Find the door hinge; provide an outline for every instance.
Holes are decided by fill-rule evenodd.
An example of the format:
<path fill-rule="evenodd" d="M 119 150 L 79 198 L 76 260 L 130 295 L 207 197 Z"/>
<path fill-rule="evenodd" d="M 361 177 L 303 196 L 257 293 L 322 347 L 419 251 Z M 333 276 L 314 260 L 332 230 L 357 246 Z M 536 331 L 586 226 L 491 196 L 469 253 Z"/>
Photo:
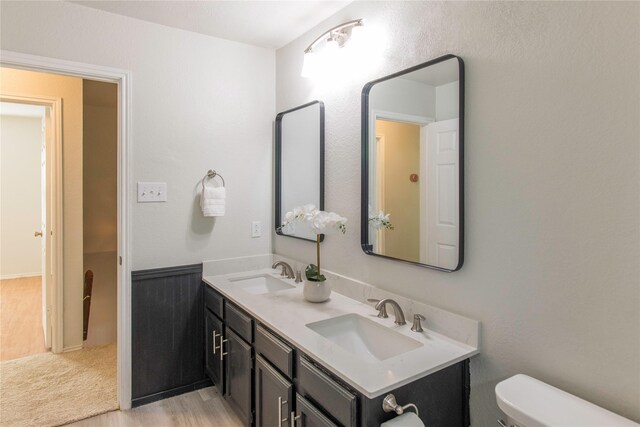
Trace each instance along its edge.
<path fill-rule="evenodd" d="M 122 265 L 122 258 L 123 257 L 119 256 L 119 265 Z"/>

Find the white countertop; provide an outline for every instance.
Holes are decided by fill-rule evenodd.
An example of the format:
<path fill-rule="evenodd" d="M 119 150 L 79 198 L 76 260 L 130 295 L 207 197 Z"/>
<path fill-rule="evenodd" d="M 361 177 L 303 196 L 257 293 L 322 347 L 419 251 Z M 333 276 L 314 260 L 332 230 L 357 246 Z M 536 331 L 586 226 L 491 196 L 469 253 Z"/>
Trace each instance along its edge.
<path fill-rule="evenodd" d="M 231 301 L 242 308 L 261 323 L 265 325 L 317 361 L 330 371 L 367 397 L 373 398 L 470 357 L 478 353 L 478 348 L 464 344 L 427 329 L 420 333 L 411 331 L 411 318 L 406 325 L 400 326 L 394 324 L 394 316 L 391 309 L 389 318 L 383 319 L 377 317 L 377 311 L 371 306 L 361 303 L 336 292 L 332 293 L 329 301 L 322 303 L 311 303 L 304 300 L 302 290 L 302 283 L 296 285 L 296 289 L 285 290 L 269 294 L 255 295 L 246 292 L 229 279 L 264 274 L 280 279 L 281 277 L 272 268 L 217 276 L 204 276 L 203 280 Z M 306 327 L 307 324 L 351 313 L 358 314 L 420 342 L 423 346 L 400 355 L 381 361 L 369 361 L 358 358 L 341 347 Z M 285 280 L 292 285 L 294 280 Z"/>

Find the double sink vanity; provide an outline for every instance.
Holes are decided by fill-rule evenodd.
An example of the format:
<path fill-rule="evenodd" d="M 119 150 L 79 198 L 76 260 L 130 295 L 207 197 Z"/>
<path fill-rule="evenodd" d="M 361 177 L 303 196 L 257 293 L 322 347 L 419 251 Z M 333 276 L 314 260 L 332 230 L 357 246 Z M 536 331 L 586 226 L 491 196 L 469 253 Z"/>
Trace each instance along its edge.
<path fill-rule="evenodd" d="M 469 375 L 468 358 L 477 353 L 479 349 L 429 329 L 428 319 L 423 331 L 412 331 L 412 321 L 402 325 L 395 324 L 403 309 L 389 307 L 389 317 L 378 317 L 379 313 L 373 306 L 333 291 L 329 301 L 319 304 L 304 301 L 302 286 L 273 269 L 265 268 L 251 271 L 203 277 L 205 330 L 205 371 L 246 424 L 258 427 L 289 426 L 377 426 L 397 415 L 395 411 L 385 412 L 382 401 L 392 393 L 399 407 L 414 404 L 425 424 L 431 426 L 469 426 Z"/>

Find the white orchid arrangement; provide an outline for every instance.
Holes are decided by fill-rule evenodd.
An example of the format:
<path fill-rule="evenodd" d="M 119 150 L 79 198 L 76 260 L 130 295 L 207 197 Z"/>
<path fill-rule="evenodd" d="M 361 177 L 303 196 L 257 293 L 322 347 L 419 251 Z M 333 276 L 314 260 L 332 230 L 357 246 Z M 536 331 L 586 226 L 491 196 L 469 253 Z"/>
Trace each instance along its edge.
<path fill-rule="evenodd" d="M 369 208 L 369 225 L 376 230 L 386 229 L 393 230 L 394 228 L 389 218 L 391 214 L 385 214 L 381 209 L 378 213 L 374 213 L 370 205 Z"/>
<path fill-rule="evenodd" d="M 325 276 L 320 273 L 320 236 L 324 234 L 333 234 L 337 232 L 346 233 L 346 226 L 347 218 L 343 217 L 336 213 L 318 210 L 315 205 L 309 204 L 300 207 L 296 207 L 285 214 L 285 220 L 279 228 L 284 234 L 292 234 L 296 223 L 301 223 L 308 224 L 316 236 L 317 254 L 317 265 L 310 264 L 305 271 L 307 280 L 312 281 L 321 282 L 326 280 Z"/>

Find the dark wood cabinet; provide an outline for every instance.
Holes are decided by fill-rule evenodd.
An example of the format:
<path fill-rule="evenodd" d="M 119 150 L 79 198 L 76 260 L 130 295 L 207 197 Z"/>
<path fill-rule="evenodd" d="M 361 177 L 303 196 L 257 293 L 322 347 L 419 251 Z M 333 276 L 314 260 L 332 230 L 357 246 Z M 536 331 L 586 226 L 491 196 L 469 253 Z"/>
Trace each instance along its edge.
<path fill-rule="evenodd" d="M 224 361 L 221 355 L 220 343 L 223 338 L 223 322 L 214 314 L 209 309 L 205 309 L 205 370 L 210 379 L 218 388 L 223 393 L 224 387 L 223 367 Z"/>
<path fill-rule="evenodd" d="M 255 395 L 256 427 L 294 427 L 290 422 L 291 413 L 293 410 L 293 384 L 284 377 L 262 357 L 256 355 L 255 380 Z"/>
<path fill-rule="evenodd" d="M 311 403 L 303 397 L 299 395 L 296 395 L 296 422 L 295 427 L 338 427 Z"/>
<path fill-rule="evenodd" d="M 253 419 L 252 393 L 253 367 L 252 347 L 227 327 L 225 331 L 222 347 L 222 358 L 226 360 L 225 380 L 225 397 L 234 407 L 247 426 L 251 426 Z"/>
<path fill-rule="evenodd" d="M 301 351 L 275 332 L 260 324 L 240 307 L 235 306 L 207 284 L 203 284 L 205 300 L 205 371 L 248 427 L 375 427 L 397 416 L 393 413 L 385 413 L 382 408 L 382 400 L 387 393 L 374 398 L 366 397 L 335 375 L 321 363 Z M 427 425 L 435 427 L 469 427 L 469 361 L 465 360 L 390 391 L 402 404 L 414 403 L 419 407 L 421 420 Z"/>

